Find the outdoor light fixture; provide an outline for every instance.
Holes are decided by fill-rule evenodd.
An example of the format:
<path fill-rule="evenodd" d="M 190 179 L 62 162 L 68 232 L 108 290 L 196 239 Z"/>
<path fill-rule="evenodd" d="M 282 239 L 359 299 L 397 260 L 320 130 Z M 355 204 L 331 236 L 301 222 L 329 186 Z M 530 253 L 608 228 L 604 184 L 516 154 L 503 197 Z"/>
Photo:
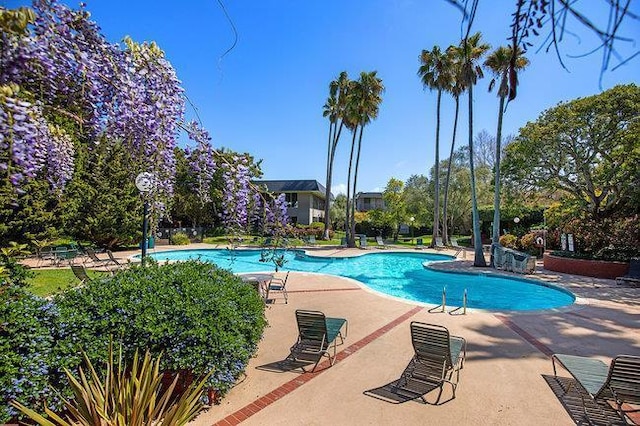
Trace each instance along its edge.
<path fill-rule="evenodd" d="M 518 224 L 520 222 L 520 218 L 518 217 L 514 217 L 513 222 L 514 220 L 514 223 Z"/>
<path fill-rule="evenodd" d="M 135 180 L 135 185 L 140 192 L 144 200 L 143 209 L 142 241 L 141 248 L 142 251 L 141 256 L 141 260 L 142 266 L 144 266 L 148 242 L 147 231 L 148 225 L 149 203 L 147 194 L 153 189 L 154 183 L 154 175 L 149 172 L 144 172 L 139 174 L 138 174 Z"/>

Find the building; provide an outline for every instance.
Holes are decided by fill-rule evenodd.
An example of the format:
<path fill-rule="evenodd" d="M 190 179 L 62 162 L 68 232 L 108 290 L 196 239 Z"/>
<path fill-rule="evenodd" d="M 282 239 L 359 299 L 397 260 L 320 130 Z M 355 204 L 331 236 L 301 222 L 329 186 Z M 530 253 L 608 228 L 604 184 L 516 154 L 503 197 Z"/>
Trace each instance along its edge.
<path fill-rule="evenodd" d="M 356 210 L 360 212 L 365 212 L 371 210 L 385 210 L 386 208 L 383 198 L 383 194 L 380 192 L 361 192 L 356 195 L 355 199 L 356 201 Z"/>
<path fill-rule="evenodd" d="M 288 204 L 288 215 L 291 223 L 308 225 L 314 222 L 324 222 L 325 195 L 326 188 L 315 180 L 261 180 L 253 182 L 257 185 L 261 185 L 265 186 L 269 192 L 276 194 L 285 194 L 285 198 Z"/>

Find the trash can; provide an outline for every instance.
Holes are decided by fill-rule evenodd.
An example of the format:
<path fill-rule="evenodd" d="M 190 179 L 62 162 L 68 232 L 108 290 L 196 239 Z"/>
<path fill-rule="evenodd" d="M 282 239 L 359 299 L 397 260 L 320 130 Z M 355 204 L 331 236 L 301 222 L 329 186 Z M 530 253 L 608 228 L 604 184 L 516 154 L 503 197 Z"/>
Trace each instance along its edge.
<path fill-rule="evenodd" d="M 153 249 L 155 246 L 155 241 L 153 236 L 149 236 L 151 237 L 148 237 L 148 248 Z"/>
<path fill-rule="evenodd" d="M 367 246 L 366 235 L 362 234 L 361 236 L 360 234 L 360 247 L 363 248 Z"/>

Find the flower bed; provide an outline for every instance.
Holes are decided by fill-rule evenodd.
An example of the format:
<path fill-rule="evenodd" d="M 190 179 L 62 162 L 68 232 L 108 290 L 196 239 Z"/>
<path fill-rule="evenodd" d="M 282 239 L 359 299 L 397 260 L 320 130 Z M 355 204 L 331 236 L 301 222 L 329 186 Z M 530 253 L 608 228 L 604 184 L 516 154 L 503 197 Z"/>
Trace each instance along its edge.
<path fill-rule="evenodd" d="M 544 253 L 544 269 L 552 271 L 597 278 L 614 279 L 618 277 L 623 276 L 628 272 L 629 267 L 629 263 L 613 261 L 609 261 L 582 259 L 555 256 Z"/>

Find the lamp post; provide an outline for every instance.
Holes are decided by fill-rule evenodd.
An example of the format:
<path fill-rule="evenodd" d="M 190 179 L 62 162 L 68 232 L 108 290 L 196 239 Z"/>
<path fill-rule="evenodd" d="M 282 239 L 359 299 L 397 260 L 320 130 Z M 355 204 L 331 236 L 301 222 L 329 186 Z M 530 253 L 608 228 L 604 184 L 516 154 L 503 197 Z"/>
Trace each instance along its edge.
<path fill-rule="evenodd" d="M 413 244 L 414 235 L 413 222 L 414 224 L 415 217 L 412 216 L 408 219 L 410 220 L 411 234 L 411 240 Z"/>
<path fill-rule="evenodd" d="M 142 241 L 141 248 L 141 263 L 144 267 L 146 255 L 148 240 L 147 234 L 148 224 L 149 204 L 147 194 L 153 189 L 154 174 L 147 172 L 142 173 L 138 174 L 135 180 L 135 185 L 140 192 L 144 200 L 143 209 Z"/>

